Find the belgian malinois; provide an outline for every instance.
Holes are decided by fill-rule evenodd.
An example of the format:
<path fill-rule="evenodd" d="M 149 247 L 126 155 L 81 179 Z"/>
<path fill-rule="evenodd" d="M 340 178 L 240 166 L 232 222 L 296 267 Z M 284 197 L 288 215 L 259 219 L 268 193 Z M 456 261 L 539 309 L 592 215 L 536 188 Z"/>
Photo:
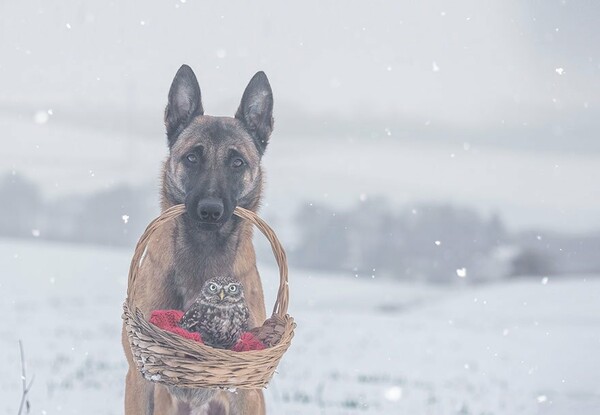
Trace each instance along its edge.
<path fill-rule="evenodd" d="M 164 164 L 162 179 L 161 205 L 163 210 L 174 205 L 184 203 L 187 212 L 168 226 L 164 226 L 148 251 L 142 265 L 142 280 L 136 281 L 134 302 L 148 318 L 154 309 L 176 309 L 185 310 L 191 305 L 207 278 L 222 275 L 232 275 L 243 284 L 250 313 L 250 326 L 254 327 L 262 324 L 266 317 L 262 286 L 256 264 L 251 225 L 232 214 L 237 205 L 256 212 L 260 202 L 262 186 L 261 160 L 273 128 L 273 98 L 269 81 L 263 72 L 256 73 L 244 91 L 240 105 L 234 117 L 219 117 L 204 115 L 200 89 L 195 75 L 189 66 L 183 65 L 178 71 L 171 85 L 165 115 L 169 154 Z M 206 415 L 265 414 L 265 408 L 262 390 L 239 390 L 235 392 L 204 389 L 184 389 L 167 387 L 144 380 L 136 367 L 126 335 L 123 329 L 123 344 L 129 365 L 126 381 L 125 415 L 169 415 L 173 414 Z"/>

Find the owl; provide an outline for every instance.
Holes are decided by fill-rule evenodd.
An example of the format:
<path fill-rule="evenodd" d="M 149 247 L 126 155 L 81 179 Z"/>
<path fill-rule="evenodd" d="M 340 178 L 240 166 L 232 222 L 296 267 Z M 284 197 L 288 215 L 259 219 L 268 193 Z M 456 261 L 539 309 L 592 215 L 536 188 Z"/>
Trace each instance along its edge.
<path fill-rule="evenodd" d="M 181 327 L 192 332 L 199 332 L 205 344 L 215 348 L 230 349 L 237 343 L 243 332 L 248 331 L 249 311 L 244 296 L 242 284 L 231 277 L 218 277 L 205 282 L 198 297 L 193 304 L 185 313 L 180 322 Z"/>

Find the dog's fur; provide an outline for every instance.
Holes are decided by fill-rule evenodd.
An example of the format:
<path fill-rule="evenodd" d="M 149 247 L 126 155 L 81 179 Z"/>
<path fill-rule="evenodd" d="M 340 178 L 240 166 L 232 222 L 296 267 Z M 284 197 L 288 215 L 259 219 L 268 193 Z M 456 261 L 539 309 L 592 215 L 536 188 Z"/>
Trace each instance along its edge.
<path fill-rule="evenodd" d="M 191 68 L 183 64 L 177 73 L 171 86 L 165 116 L 169 153 L 164 165 L 162 184 L 162 209 L 181 203 L 186 204 L 186 213 L 178 219 L 160 229 L 156 238 L 150 244 L 142 265 L 141 280 L 137 280 L 131 290 L 133 303 L 148 317 L 151 311 L 157 309 L 186 309 L 191 305 L 206 279 L 220 275 L 232 275 L 243 284 L 250 313 L 250 327 L 260 326 L 266 317 L 262 287 L 256 264 L 251 225 L 232 214 L 236 205 L 255 211 L 259 205 L 262 187 L 262 174 L 260 162 L 273 128 L 272 108 L 273 102 L 272 91 L 264 72 L 257 73 L 248 84 L 235 117 L 215 117 L 204 115 L 199 85 Z M 147 381 L 140 374 L 133 359 L 126 333 L 124 328 L 122 339 L 130 370 L 126 376 L 125 415 L 169 415 L 173 414 L 214 415 L 265 414 L 262 390 L 240 390 L 233 392 L 204 389 L 190 389 L 170 388 Z M 212 218 L 205 215 L 207 209 L 213 212 L 215 204 L 219 207 Z"/>

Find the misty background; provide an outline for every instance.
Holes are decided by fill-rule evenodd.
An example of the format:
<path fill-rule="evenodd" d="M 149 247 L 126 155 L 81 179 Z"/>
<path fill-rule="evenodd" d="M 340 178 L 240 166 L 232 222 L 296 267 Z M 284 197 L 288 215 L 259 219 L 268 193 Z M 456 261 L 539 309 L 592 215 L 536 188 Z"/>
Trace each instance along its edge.
<path fill-rule="evenodd" d="M 600 187 L 595 183 L 600 172 L 600 116 L 599 5 L 594 1 L 464 2 L 437 2 L 346 2 L 286 4 L 277 2 L 239 3 L 167 1 L 150 3 L 0 2 L 0 126 L 3 149 L 0 155 L 0 236 L 132 247 L 148 221 L 158 213 L 158 178 L 167 150 L 162 118 L 169 84 L 181 63 L 191 64 L 198 77 L 207 114 L 232 115 L 252 74 L 264 69 L 274 89 L 276 127 L 264 162 L 268 185 L 262 213 L 280 232 L 294 264 L 309 268 L 344 271 L 351 275 L 379 275 L 408 280 L 455 281 L 456 270 L 466 268 L 473 281 L 523 275 L 600 272 Z"/>
<path fill-rule="evenodd" d="M 122 414 L 126 365 L 121 340 L 122 308 L 132 250 L 148 222 L 158 214 L 161 165 L 168 152 L 163 117 L 169 87 L 178 68 L 185 62 L 196 71 L 207 115 L 234 115 L 248 81 L 258 70 L 266 71 L 274 93 L 275 129 L 263 160 L 266 179 L 261 215 L 277 231 L 290 261 L 290 313 L 298 324 L 293 343 L 264 394 L 269 414 L 298 415 L 448 414 L 453 415 L 598 415 L 600 406 L 600 67 L 600 2 L 592 0 L 312 1 L 297 2 L 168 0 L 154 1 L 0 1 L 0 316 L 0 412 L 15 415 L 22 395 L 21 360 L 17 340 L 23 341 L 28 380 L 36 378 L 29 395 L 32 415 Z M 278 276 L 272 253 L 260 234 L 255 239 L 267 310 L 276 296 Z"/>

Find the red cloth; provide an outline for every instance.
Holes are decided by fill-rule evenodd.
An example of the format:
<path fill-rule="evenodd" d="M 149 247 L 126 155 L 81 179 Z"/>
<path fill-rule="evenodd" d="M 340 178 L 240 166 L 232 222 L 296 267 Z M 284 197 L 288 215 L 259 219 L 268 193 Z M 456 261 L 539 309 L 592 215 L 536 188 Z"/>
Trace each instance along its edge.
<path fill-rule="evenodd" d="M 255 350 L 262 350 L 266 348 L 264 344 L 259 340 L 250 332 L 243 332 L 238 342 L 233 346 L 232 350 L 237 352 L 241 352 Z"/>
<path fill-rule="evenodd" d="M 203 343 L 202 339 L 199 333 L 195 332 L 190 332 L 180 327 L 179 323 L 185 313 L 179 310 L 156 310 L 152 312 L 149 322 L 162 329 L 179 335 L 185 338 L 197 341 Z"/>
<path fill-rule="evenodd" d="M 190 332 L 180 327 L 179 323 L 185 312 L 178 310 L 154 310 L 151 314 L 149 322 L 162 329 L 179 335 L 183 337 L 203 343 L 202 339 L 199 333 L 195 332 Z M 267 347 L 250 332 L 244 332 L 238 342 L 233 346 L 232 351 L 241 352 L 255 350 L 262 350 Z"/>

